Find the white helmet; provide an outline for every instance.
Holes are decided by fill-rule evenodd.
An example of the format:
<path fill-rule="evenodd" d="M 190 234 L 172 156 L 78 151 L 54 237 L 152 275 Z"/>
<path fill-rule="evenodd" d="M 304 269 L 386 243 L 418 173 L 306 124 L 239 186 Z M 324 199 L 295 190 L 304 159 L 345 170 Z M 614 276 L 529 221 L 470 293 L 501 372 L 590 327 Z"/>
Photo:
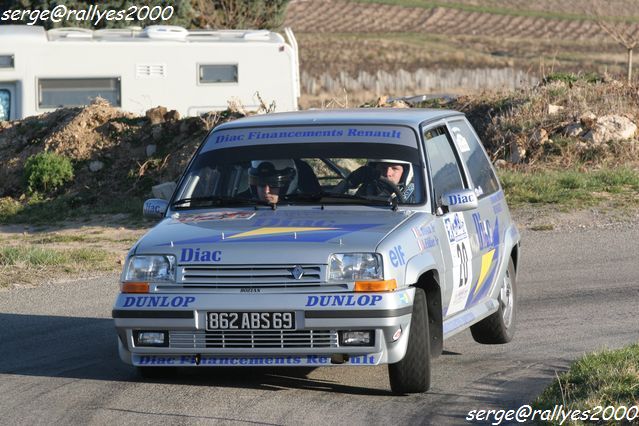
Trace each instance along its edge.
<path fill-rule="evenodd" d="M 367 165 L 374 167 L 378 164 L 386 163 L 389 164 L 398 164 L 403 166 L 403 171 L 402 176 L 400 179 L 400 183 L 404 185 L 408 185 L 412 180 L 413 176 L 413 172 L 412 163 L 403 160 L 389 159 L 368 159 Z"/>
<path fill-rule="evenodd" d="M 278 159 L 274 160 L 258 160 L 252 161 L 248 172 L 249 178 L 249 185 L 252 187 L 268 185 L 271 187 L 281 188 L 282 194 L 292 194 L 297 188 L 298 177 L 297 174 L 297 169 L 293 160 L 289 159 Z"/>

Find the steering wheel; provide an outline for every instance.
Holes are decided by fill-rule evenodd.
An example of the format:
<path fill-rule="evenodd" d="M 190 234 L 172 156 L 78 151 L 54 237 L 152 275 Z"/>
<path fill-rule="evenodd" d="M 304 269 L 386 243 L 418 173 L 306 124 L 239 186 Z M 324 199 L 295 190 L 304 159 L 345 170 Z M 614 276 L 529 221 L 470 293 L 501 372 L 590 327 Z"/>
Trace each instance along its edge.
<path fill-rule="evenodd" d="M 380 176 L 371 181 L 379 188 L 384 190 L 392 195 L 394 194 L 399 202 L 403 202 L 403 195 L 399 187 L 394 183 L 388 179 L 384 177 Z"/>
<path fill-rule="evenodd" d="M 343 182 L 343 184 L 338 185 L 340 193 L 346 193 L 349 188 L 353 188 L 362 185 L 373 185 L 379 192 L 384 191 L 389 193 L 389 196 L 393 194 L 396 196 L 398 201 L 403 201 L 403 195 L 398 186 L 385 177 L 380 176 L 379 171 L 367 165 L 365 165 L 351 173 Z M 377 194 L 365 194 L 368 195 L 379 195 Z"/>

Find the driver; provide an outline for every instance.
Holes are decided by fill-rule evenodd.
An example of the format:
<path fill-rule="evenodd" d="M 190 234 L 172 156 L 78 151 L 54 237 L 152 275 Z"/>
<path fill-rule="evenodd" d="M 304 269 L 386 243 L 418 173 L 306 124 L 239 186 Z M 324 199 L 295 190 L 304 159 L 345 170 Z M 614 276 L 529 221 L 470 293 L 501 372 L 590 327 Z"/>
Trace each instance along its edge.
<path fill-rule="evenodd" d="M 259 160 L 251 162 L 251 166 L 248 171 L 249 183 L 252 194 L 262 201 L 272 204 L 277 204 L 279 200 L 280 195 L 286 195 L 295 192 L 297 187 L 297 170 L 294 161 L 290 159 L 279 159 L 275 160 Z"/>
<path fill-rule="evenodd" d="M 378 160 L 369 160 L 367 164 L 354 171 L 346 180 L 349 187 L 354 188 L 359 186 L 356 195 L 367 196 L 392 196 L 396 194 L 391 190 L 393 186 L 397 187 L 398 191 L 402 196 L 401 202 L 414 202 L 414 183 L 411 181 L 413 176 L 411 163 L 406 161 L 390 159 L 380 159 Z"/>

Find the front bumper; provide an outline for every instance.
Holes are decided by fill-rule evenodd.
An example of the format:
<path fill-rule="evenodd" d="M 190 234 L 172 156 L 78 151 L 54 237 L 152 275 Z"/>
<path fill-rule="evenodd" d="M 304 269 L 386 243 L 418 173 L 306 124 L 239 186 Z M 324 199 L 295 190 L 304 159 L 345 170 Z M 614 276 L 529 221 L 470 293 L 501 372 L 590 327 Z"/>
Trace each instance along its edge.
<path fill-rule="evenodd" d="M 405 354 L 411 318 L 414 289 L 410 288 L 388 293 L 375 293 L 217 294 L 205 293 L 183 294 L 119 294 L 113 310 L 113 316 L 119 339 L 120 358 L 126 363 L 138 366 L 312 366 L 343 364 L 352 365 L 373 365 L 399 362 Z M 207 312 L 281 312 L 294 312 L 296 330 L 206 330 Z M 137 347 L 133 335 L 136 330 L 167 331 L 170 342 L 167 347 Z M 342 346 L 337 337 L 340 330 L 374 330 L 374 342 L 369 346 Z M 402 336 L 394 339 L 399 328 Z"/>

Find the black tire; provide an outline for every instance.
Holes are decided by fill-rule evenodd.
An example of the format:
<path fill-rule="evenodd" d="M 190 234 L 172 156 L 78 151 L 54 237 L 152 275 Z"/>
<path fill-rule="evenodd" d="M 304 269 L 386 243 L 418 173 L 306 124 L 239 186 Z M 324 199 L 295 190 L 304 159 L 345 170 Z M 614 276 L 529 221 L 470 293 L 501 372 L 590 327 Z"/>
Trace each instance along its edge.
<path fill-rule="evenodd" d="M 137 366 L 136 369 L 139 376 L 145 379 L 162 379 L 171 377 L 174 372 L 175 368 L 171 367 L 145 367 Z"/>
<path fill-rule="evenodd" d="M 416 288 L 414 303 L 406 353 L 402 360 L 393 364 L 389 364 L 388 369 L 391 389 L 395 394 L 418 393 L 427 391 L 430 387 L 430 340 L 429 336 L 427 302 L 425 293 L 423 289 Z"/>
<path fill-rule="evenodd" d="M 517 312 L 517 298 L 516 275 L 513 261 L 510 258 L 505 279 L 502 285 L 498 299 L 499 303 L 499 307 L 497 311 L 488 317 L 470 327 L 471 333 L 475 341 L 482 344 L 502 344 L 510 342 L 514 336 Z M 510 321 L 506 321 L 504 315 L 507 306 L 502 299 L 507 292 L 510 291 L 510 294 L 506 294 L 508 298 L 512 293 L 512 297 L 509 303 L 511 307 Z M 506 280 L 510 281 L 509 290 L 504 290 L 504 286 L 507 286 Z"/>

